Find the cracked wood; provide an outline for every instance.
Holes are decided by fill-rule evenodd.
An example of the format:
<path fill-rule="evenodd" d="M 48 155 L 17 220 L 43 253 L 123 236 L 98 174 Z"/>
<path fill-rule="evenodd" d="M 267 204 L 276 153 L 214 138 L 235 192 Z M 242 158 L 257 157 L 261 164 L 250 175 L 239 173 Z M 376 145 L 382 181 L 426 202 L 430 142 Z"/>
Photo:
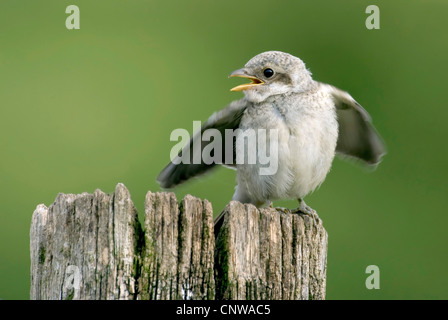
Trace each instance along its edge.
<path fill-rule="evenodd" d="M 33 215 L 30 234 L 31 272 L 31 299 L 159 299 L 194 299 L 198 300 L 225 299 L 325 299 L 327 234 L 316 212 L 311 215 L 297 214 L 285 209 L 261 208 L 233 201 L 224 208 L 224 218 L 219 226 L 213 224 L 212 203 L 187 195 L 179 204 L 174 193 L 160 192 L 148 192 L 145 199 L 145 216 L 142 228 L 129 192 L 123 184 L 118 184 L 114 193 L 110 194 L 97 190 L 92 194 L 59 194 L 52 206 L 38 205 Z"/>

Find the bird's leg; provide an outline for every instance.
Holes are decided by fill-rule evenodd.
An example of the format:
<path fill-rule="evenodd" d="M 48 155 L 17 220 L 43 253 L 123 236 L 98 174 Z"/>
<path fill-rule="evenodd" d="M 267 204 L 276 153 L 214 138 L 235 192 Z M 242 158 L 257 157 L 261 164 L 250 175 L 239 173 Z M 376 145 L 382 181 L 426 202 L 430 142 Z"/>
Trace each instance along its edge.
<path fill-rule="evenodd" d="M 314 215 L 314 210 L 308 206 L 307 206 L 305 202 L 302 198 L 298 198 L 299 206 L 297 211 L 300 212 L 310 215 Z"/>
<path fill-rule="evenodd" d="M 285 208 L 279 207 L 274 208 L 273 203 L 273 201 L 268 201 L 267 204 L 268 202 L 268 207 L 274 209 L 278 212 L 283 212 L 281 213 L 287 214 L 291 213 L 291 210 Z"/>

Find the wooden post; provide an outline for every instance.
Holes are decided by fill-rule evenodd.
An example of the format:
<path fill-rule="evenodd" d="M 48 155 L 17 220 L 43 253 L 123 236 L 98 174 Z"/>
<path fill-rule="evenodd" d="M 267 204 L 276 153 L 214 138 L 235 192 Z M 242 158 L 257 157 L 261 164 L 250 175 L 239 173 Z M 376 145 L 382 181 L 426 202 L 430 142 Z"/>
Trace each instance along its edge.
<path fill-rule="evenodd" d="M 288 209 L 259 208 L 233 201 L 226 206 L 223 220 L 219 226 L 213 226 L 213 213 L 211 203 L 187 195 L 179 204 L 174 194 L 165 192 L 154 193 L 148 192 L 145 201 L 144 231 L 139 223 L 137 213 L 127 189 L 123 184 L 118 184 L 113 194 L 106 194 L 97 189 L 93 194 L 59 194 L 51 206 L 38 205 L 32 217 L 30 236 L 31 262 L 31 299 L 185 299 L 205 300 L 220 299 L 325 299 L 327 240 L 327 234 L 317 214 L 307 215 L 291 213 Z"/>

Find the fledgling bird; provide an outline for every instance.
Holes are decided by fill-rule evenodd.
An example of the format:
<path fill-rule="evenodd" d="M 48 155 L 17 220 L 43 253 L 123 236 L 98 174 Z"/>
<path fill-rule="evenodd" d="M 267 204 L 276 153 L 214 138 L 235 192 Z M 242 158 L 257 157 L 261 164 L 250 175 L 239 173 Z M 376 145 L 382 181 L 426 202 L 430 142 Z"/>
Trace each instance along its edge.
<path fill-rule="evenodd" d="M 230 91 L 244 91 L 244 97 L 231 103 L 224 109 L 213 114 L 202 127 L 201 132 L 196 134 L 184 148 L 182 152 L 189 151 L 193 155 L 193 143 L 199 139 L 199 134 L 210 128 L 216 129 L 224 136 L 225 129 L 277 129 L 278 139 L 274 141 L 269 140 L 265 143 L 277 143 L 278 151 L 277 158 L 278 168 L 273 175 L 260 175 L 258 170 L 261 164 L 237 163 L 229 166 L 237 169 L 237 184 L 233 199 L 245 203 L 252 203 L 258 207 L 274 200 L 283 199 L 299 199 L 299 211 L 309 212 L 310 208 L 305 205 L 303 198 L 321 184 L 329 171 L 336 153 L 359 159 L 370 165 L 377 165 L 386 151 L 382 140 L 373 126 L 369 115 L 349 94 L 330 85 L 314 81 L 302 60 L 287 53 L 276 51 L 268 51 L 255 56 L 242 68 L 231 73 L 229 77 L 239 77 L 251 79 L 251 83 L 237 86 Z M 214 167 L 217 163 L 208 163 L 202 160 L 200 164 L 169 163 L 158 176 L 158 181 L 163 188 L 171 188 L 192 177 L 205 172 Z M 202 150 L 213 141 L 199 141 Z M 237 155 L 240 149 L 237 147 L 233 149 L 233 160 Z"/>

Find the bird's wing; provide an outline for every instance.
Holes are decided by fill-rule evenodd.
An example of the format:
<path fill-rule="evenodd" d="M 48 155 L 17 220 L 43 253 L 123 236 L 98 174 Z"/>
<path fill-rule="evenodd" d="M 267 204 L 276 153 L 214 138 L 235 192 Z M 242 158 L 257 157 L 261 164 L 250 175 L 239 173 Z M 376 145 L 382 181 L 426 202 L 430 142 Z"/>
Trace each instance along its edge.
<path fill-rule="evenodd" d="M 185 158 L 189 156 L 190 160 L 188 164 L 182 162 L 178 164 L 171 162 L 162 170 L 157 179 L 162 188 L 170 188 L 174 187 L 180 183 L 205 172 L 213 168 L 217 163 L 211 163 L 202 157 L 202 153 L 205 147 L 209 146 L 209 150 L 214 149 L 213 143 L 220 143 L 211 138 L 210 141 L 202 141 L 201 137 L 205 130 L 210 129 L 217 129 L 221 136 L 222 147 L 221 151 L 223 160 L 227 159 L 231 156 L 235 164 L 234 138 L 232 138 L 232 150 L 233 154 L 226 157 L 225 148 L 227 144 L 225 140 L 225 129 L 238 129 L 243 114 L 247 107 L 247 102 L 244 98 L 230 104 L 225 108 L 213 114 L 202 127 L 200 132 L 195 133 L 187 145 L 183 148 L 178 157 Z M 200 159 L 200 163 L 193 163 L 193 158 Z M 200 145 L 200 148 L 193 148 L 194 144 Z M 202 152 L 195 157 L 194 152 Z M 232 166 L 227 163 L 226 166 Z"/>
<path fill-rule="evenodd" d="M 372 124 L 371 117 L 363 107 L 359 104 L 346 92 L 329 85 L 326 85 L 332 96 L 336 107 L 339 126 L 339 132 L 336 151 L 343 155 L 359 159 L 370 165 L 377 165 L 382 159 L 382 157 L 385 153 L 385 146 L 380 136 Z"/>

